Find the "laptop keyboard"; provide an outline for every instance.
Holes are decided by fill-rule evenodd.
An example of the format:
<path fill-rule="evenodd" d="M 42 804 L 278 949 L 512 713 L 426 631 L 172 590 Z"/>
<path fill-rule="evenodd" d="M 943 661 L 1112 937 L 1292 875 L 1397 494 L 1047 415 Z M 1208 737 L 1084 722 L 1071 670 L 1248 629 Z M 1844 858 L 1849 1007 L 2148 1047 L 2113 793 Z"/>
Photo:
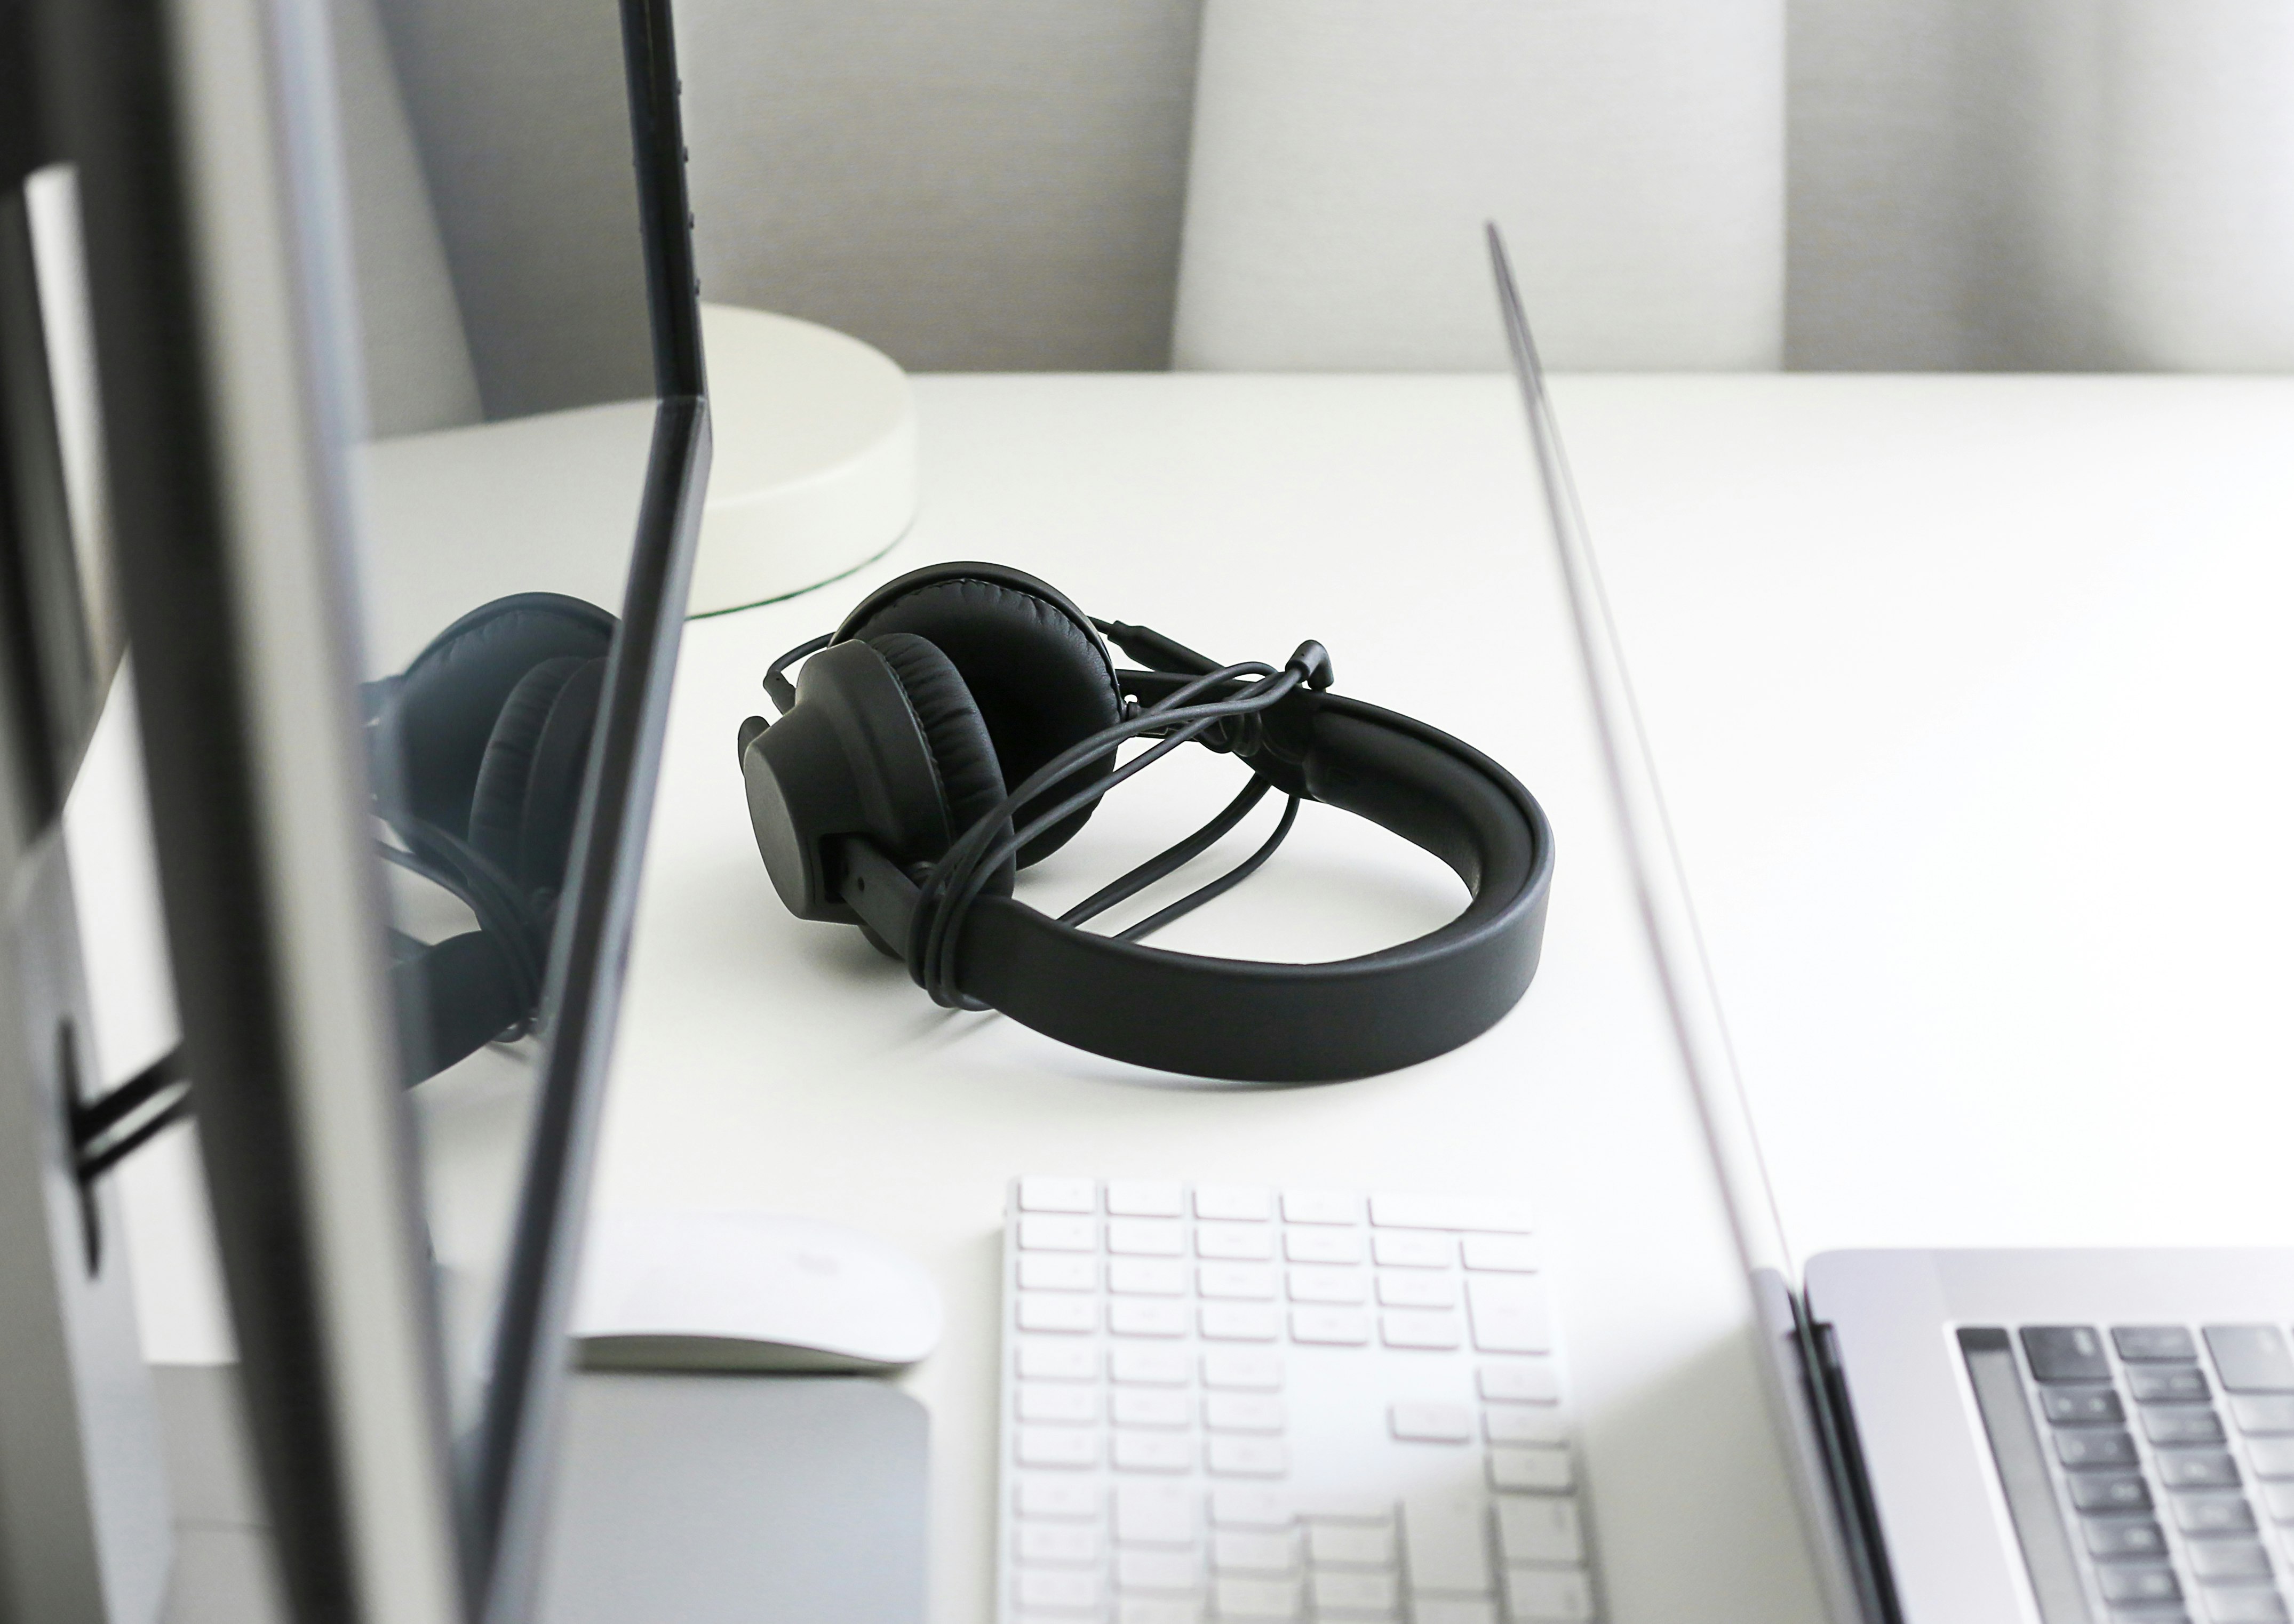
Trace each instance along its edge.
<path fill-rule="evenodd" d="M 2285 1579 L 2294 1562 L 2294 1353 L 2278 1325 L 2023 1326 L 2015 1332 L 1961 1332 L 1982 1401 L 1984 1348 L 1996 1360 L 2013 1348 L 2025 1387 L 2043 1464 L 2090 1616 L 2119 1624 L 2288 1624 Z M 2002 1445 L 2003 1418 L 1990 1403 L 1982 1405 L 2049 1624 L 2061 1610 L 2046 1606 L 2047 1560 L 2015 1498 L 2013 1441 Z"/>

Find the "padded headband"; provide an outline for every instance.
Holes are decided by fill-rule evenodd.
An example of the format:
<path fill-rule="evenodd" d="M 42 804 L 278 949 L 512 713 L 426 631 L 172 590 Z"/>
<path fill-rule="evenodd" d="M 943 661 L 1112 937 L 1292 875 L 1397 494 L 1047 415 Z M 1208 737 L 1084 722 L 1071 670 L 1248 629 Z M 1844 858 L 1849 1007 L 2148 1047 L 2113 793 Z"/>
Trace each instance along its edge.
<path fill-rule="evenodd" d="M 1429 1059 L 1479 1035 L 1517 1003 L 1537 968 L 1553 863 L 1552 832 L 1538 803 L 1511 774 L 1463 742 L 1407 717 L 1330 694 L 1300 687 L 1265 713 L 1264 743 L 1240 759 L 1278 789 L 1359 814 L 1430 852 L 1460 875 L 1473 897 L 1460 917 L 1415 941 L 1348 960 L 1309 964 L 1227 960 L 1127 942 L 1070 927 L 1009 897 L 981 896 L 965 916 L 957 957 L 964 990 L 1036 1030 L 1094 1053 L 1183 1073 L 1244 1081 L 1310 1083 L 1373 1075 Z M 885 941 L 905 941 L 919 894 L 914 881 L 865 840 L 847 840 L 847 901 Z M 1184 676 L 1125 670 L 1121 685 L 1145 701 L 1177 688 Z"/>

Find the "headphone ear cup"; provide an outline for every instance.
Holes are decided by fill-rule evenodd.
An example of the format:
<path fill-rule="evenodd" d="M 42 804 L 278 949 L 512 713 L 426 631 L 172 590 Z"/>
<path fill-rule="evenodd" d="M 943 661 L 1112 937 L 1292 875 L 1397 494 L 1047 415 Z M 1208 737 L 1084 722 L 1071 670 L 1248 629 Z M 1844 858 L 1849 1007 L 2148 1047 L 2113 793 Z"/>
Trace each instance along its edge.
<path fill-rule="evenodd" d="M 869 639 L 869 646 L 883 658 L 908 702 L 923 732 L 947 809 L 951 839 L 961 835 L 989 813 L 1005 796 L 1006 787 L 992 740 L 961 674 L 945 654 L 926 639 L 911 634 L 891 633 Z"/>
<path fill-rule="evenodd" d="M 561 656 L 538 664 L 519 681 L 504 702 L 488 740 L 473 792 L 469 829 L 470 843 L 533 892 L 562 889 L 579 807 L 582 777 L 602 697 L 606 660 Z"/>

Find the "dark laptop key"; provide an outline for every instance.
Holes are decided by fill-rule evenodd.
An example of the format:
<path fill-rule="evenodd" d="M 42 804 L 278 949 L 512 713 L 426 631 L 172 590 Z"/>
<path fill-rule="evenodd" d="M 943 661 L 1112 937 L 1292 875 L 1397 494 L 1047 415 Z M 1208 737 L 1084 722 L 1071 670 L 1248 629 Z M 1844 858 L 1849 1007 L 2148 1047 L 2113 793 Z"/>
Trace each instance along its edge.
<path fill-rule="evenodd" d="M 2253 1587 L 2233 1589 L 2208 1587 L 2205 1590 L 2206 1615 L 2210 1624 L 2288 1624 L 2288 1614 L 2283 1604 L 2273 1589 Z"/>
<path fill-rule="evenodd" d="M 2270 1561 L 2261 1542 L 2249 1539 L 2227 1538 L 2192 1541 L 2188 1551 L 2193 1574 L 2201 1580 L 2267 1579 L 2271 1574 Z"/>
<path fill-rule="evenodd" d="M 2138 1463 L 2132 1436 L 2123 1429 L 2096 1429 L 2059 1430 L 2053 1434 L 2057 1457 L 2064 1467 L 2071 1471 L 2131 1467 Z"/>
<path fill-rule="evenodd" d="M 2234 1396 L 2230 1401 L 2233 1418 L 2240 1431 L 2250 1434 L 2294 1434 L 2294 1397 L 2259 1395 L 2256 1396 Z"/>
<path fill-rule="evenodd" d="M 2104 1600 L 2116 1604 L 2154 1602 L 2174 1602 L 2180 1598 L 2180 1587 L 2171 1569 L 2163 1565 L 2143 1566 L 2116 1565 L 2097 1571 Z"/>
<path fill-rule="evenodd" d="M 2128 1377 L 2133 1397 L 2139 1402 L 2174 1401 L 2203 1401 L 2212 1398 L 2209 1382 L 2203 1369 L 2194 1365 L 2160 1368 L 2137 1368 L 2129 1371 Z"/>
<path fill-rule="evenodd" d="M 2077 1326 L 2025 1327 L 2020 1331 L 2023 1347 L 2035 1379 L 2040 1383 L 2108 1381 L 2112 1374 L 2099 1336 L 2092 1328 Z"/>
<path fill-rule="evenodd" d="M 2141 1417 L 2146 1437 L 2155 1444 L 2164 1446 L 2214 1444 L 2223 1441 L 2225 1435 L 2221 1422 L 2210 1405 L 2152 1405 L 2142 1407 Z"/>
<path fill-rule="evenodd" d="M 2089 1517 L 2083 1520 L 2083 1533 L 2088 1552 L 2099 1561 L 2138 1559 L 2164 1559 L 2168 1552 L 2162 1529 L 2150 1517 Z"/>
<path fill-rule="evenodd" d="M 2216 1492 L 2174 1493 L 2170 1498 L 2177 1527 L 2185 1534 L 2199 1537 L 2218 1534 L 2249 1534 L 2256 1531 L 2256 1522 L 2247 1500 L 2241 1494 Z"/>
<path fill-rule="evenodd" d="M 2131 1363 L 2149 1361 L 2190 1362 L 2197 1359 L 2197 1348 L 2189 1330 L 2180 1326 L 2114 1327 L 2111 1335 L 2121 1359 Z"/>
<path fill-rule="evenodd" d="M 2067 1479 L 2073 1507 L 2083 1512 L 2117 1511 L 2124 1512 L 2149 1510 L 2152 1503 L 2148 1486 L 2143 1478 L 2134 1474 L 2090 1473 L 2078 1474 Z"/>
<path fill-rule="evenodd" d="M 2168 1449 L 2160 1451 L 2155 1458 L 2160 1480 L 2169 1489 L 2200 1488 L 2236 1488 L 2241 1481 L 2236 1463 L 2227 1452 L 2212 1449 Z"/>
<path fill-rule="evenodd" d="M 2204 1335 L 2223 1388 L 2231 1393 L 2294 1393 L 2294 1356 L 2290 1354 L 2284 1336 L 2274 1325 L 2207 1326 Z"/>
<path fill-rule="evenodd" d="M 2124 1411 L 2116 1391 L 2105 1386 L 2061 1386 L 2041 1390 L 2043 1407 L 2048 1420 L 2058 1425 L 2119 1424 L 2125 1420 Z"/>

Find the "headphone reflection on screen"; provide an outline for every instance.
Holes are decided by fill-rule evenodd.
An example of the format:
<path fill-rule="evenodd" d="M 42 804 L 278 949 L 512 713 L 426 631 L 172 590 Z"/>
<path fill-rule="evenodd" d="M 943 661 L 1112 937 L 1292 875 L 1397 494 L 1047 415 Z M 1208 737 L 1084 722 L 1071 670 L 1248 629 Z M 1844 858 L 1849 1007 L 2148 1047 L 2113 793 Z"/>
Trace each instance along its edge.
<path fill-rule="evenodd" d="M 550 938 L 571 857 L 584 777 L 618 621 L 611 613 L 573 597 L 527 592 L 497 599 L 462 616 L 434 639 L 401 675 L 366 685 L 368 735 L 377 814 L 396 839 L 378 842 L 385 859 L 428 880 L 463 902 L 477 927 L 434 943 L 391 931 L 392 970 L 403 1080 L 411 1084 L 438 1073 L 490 1043 L 512 1041 L 530 1032 L 541 1013 Z"/>

